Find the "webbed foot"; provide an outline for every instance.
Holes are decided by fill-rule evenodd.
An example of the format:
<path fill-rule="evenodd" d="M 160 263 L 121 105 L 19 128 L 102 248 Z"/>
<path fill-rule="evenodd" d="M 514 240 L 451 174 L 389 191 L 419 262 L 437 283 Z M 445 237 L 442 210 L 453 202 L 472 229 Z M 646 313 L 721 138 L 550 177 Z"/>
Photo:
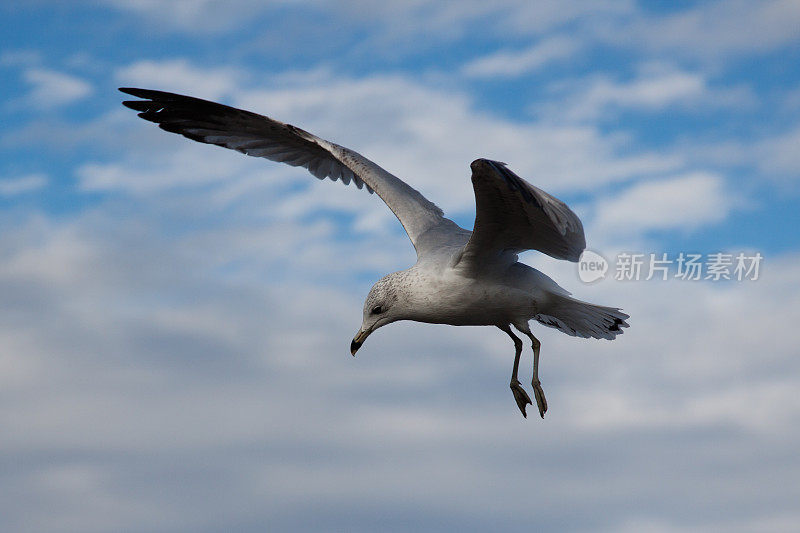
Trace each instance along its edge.
<path fill-rule="evenodd" d="M 515 379 L 511 381 L 510 386 L 512 392 L 515 400 L 521 412 L 525 418 L 527 418 L 526 409 L 527 404 L 533 404 L 528 394 L 522 387 L 519 381 Z"/>
<path fill-rule="evenodd" d="M 537 379 L 532 382 L 532 384 L 534 395 L 541 418 L 544 418 L 544 415 L 547 410 L 547 403 L 540 381 Z"/>

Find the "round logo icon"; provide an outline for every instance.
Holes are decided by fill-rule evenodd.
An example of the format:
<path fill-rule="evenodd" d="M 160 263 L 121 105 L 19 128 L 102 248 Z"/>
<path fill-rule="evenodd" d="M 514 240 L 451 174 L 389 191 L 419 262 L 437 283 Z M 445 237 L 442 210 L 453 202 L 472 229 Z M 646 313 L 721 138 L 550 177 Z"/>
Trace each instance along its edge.
<path fill-rule="evenodd" d="M 583 251 L 578 262 L 578 274 L 581 281 L 585 283 L 591 283 L 604 278 L 608 270 L 608 262 L 604 257 L 597 253 L 587 249 Z"/>

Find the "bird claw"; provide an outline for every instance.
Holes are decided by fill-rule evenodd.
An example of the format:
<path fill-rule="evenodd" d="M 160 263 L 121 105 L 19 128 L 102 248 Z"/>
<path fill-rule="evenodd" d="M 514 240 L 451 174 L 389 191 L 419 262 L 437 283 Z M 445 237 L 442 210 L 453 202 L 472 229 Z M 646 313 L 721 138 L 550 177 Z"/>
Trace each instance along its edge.
<path fill-rule="evenodd" d="M 532 384 L 534 395 L 541 418 L 544 418 L 544 415 L 547 410 L 547 403 L 541 384 L 538 380 L 534 380 Z"/>
<path fill-rule="evenodd" d="M 533 404 L 528 394 L 522 387 L 518 380 L 514 380 L 510 383 L 510 387 L 513 394 L 516 402 L 521 412 L 525 418 L 527 418 L 526 409 L 527 404 Z"/>

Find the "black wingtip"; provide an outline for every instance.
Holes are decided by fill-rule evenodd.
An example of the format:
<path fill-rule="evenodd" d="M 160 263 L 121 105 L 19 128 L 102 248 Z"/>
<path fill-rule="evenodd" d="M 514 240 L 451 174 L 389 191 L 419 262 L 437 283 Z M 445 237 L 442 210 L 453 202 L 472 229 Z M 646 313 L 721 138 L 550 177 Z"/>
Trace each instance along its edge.
<path fill-rule="evenodd" d="M 627 321 L 630 317 L 623 313 L 625 318 L 620 318 L 614 317 L 614 323 L 609 327 L 609 331 L 623 333 L 622 328 L 626 328 L 630 327 Z"/>
<path fill-rule="evenodd" d="M 185 96 L 158 90 L 150 89 L 127 87 L 121 87 L 117 89 L 122 92 L 139 98 L 150 99 L 159 99 L 179 97 L 186 98 Z"/>
<path fill-rule="evenodd" d="M 145 90 L 143 89 L 127 87 L 121 87 L 117 89 L 123 93 L 135 96 L 140 96 L 140 94 L 136 94 Z"/>
<path fill-rule="evenodd" d="M 138 111 L 143 112 L 147 110 L 152 102 L 147 101 L 143 100 L 134 100 L 130 101 L 123 101 L 122 104 L 126 107 Z"/>

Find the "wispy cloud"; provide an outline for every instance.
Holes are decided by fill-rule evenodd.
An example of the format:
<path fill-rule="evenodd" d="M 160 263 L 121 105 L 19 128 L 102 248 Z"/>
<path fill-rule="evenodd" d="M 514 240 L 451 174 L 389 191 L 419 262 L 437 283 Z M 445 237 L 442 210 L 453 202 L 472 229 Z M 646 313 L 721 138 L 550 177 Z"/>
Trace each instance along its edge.
<path fill-rule="evenodd" d="M 652 49 L 673 52 L 689 58 L 716 60 L 756 55 L 774 51 L 795 44 L 800 38 L 800 5 L 792 0 L 767 0 L 759 2 L 750 2 L 746 0 L 719 1 L 702 2 L 689 9 L 662 16 L 640 16 L 632 20 L 627 29 L 620 32 L 607 27 L 605 37 L 609 42 L 624 43 L 630 46 L 639 45 Z"/>
<path fill-rule="evenodd" d="M 714 165 L 720 168 L 731 169 L 748 169 L 748 173 L 752 174 L 751 183 L 759 188 L 777 185 L 784 190 L 795 190 L 800 174 L 800 160 L 797 147 L 800 146 L 800 126 L 793 125 L 788 128 L 760 135 L 745 141 L 735 135 L 720 140 L 679 145 L 678 149 L 687 155 L 687 158 L 701 165 Z"/>
<path fill-rule="evenodd" d="M 23 79 L 32 87 L 30 91 L 24 98 L 23 102 L 39 109 L 51 109 L 70 104 L 89 96 L 93 91 L 92 85 L 84 79 L 68 74 L 49 69 L 36 67 L 26 69 L 23 73 Z"/>
<path fill-rule="evenodd" d="M 8 178 L 0 178 L 0 196 L 6 197 L 10 197 L 32 192 L 43 188 L 47 185 L 48 181 L 46 174 L 30 174 Z"/>
<path fill-rule="evenodd" d="M 580 49 L 581 45 L 577 40 L 565 37 L 552 37 L 523 50 L 515 51 L 503 50 L 473 60 L 462 67 L 462 72 L 468 76 L 479 77 L 495 77 L 499 78 L 519 76 L 542 68 L 552 62 L 566 59 L 572 56 Z"/>
<path fill-rule="evenodd" d="M 224 6 L 212 0 L 185 0 L 163 3 L 156 0 L 101 0 L 105 3 L 120 9 L 138 14 L 146 19 L 148 23 L 164 29 L 173 29 L 185 32 L 220 33 L 226 31 L 235 31 L 236 25 L 261 12 L 271 9 L 284 2 L 273 2 L 265 3 L 254 0 L 233 0 Z"/>
<path fill-rule="evenodd" d="M 367 6 L 359 0 L 336 2 L 324 0 L 307 3 L 286 1 L 265 3 L 254 0 L 232 0 L 223 7 L 212 1 L 174 2 L 164 3 L 151 0 L 103 0 L 110 6 L 143 17 L 150 26 L 186 34 L 218 34 L 235 33 L 240 27 L 260 18 L 272 18 L 282 10 L 293 10 L 310 26 L 322 15 L 336 20 L 336 26 L 363 33 L 372 51 L 392 55 L 397 47 L 424 46 L 467 39 L 475 32 L 501 37 L 506 35 L 547 37 L 567 29 L 598 45 L 646 50 L 658 53 L 677 53 L 684 57 L 703 60 L 743 57 L 770 52 L 790 45 L 800 37 L 800 11 L 793 0 L 766 0 L 758 3 L 743 0 L 700 2 L 688 8 L 664 13 L 651 13 L 629 0 L 614 0 L 591 2 L 576 0 L 526 2 L 503 0 L 489 4 L 475 0 L 456 2 L 417 1 L 407 2 L 393 0 Z M 520 68 L 508 66 L 526 60 L 523 53 L 498 56 L 496 66 L 505 63 L 504 70 Z M 315 29 L 322 35 L 328 28 L 320 27 Z"/>
<path fill-rule="evenodd" d="M 14 50 L 7 50 L 0 54 L 0 66 L 7 67 L 16 67 L 20 66 L 25 67 L 29 67 L 37 65 L 42 62 L 42 55 L 40 51 L 33 49 L 18 49 Z"/>
<path fill-rule="evenodd" d="M 794 181 L 800 177 L 800 126 L 791 130 L 763 140 L 757 143 L 755 153 L 758 159 L 756 163 L 766 174 Z"/>
<path fill-rule="evenodd" d="M 578 120 L 595 120 L 607 114 L 627 110 L 657 112 L 670 108 L 694 109 L 701 104 L 708 109 L 736 106 L 743 107 L 752 104 L 754 97 L 751 90 L 746 87 L 711 86 L 705 75 L 698 72 L 686 71 L 660 65 L 643 65 L 632 79 L 624 81 L 616 80 L 606 75 L 595 75 L 567 84 L 559 84 L 552 90 L 559 93 L 566 92 L 566 96 L 560 96 L 548 107 L 543 107 L 560 116 Z"/>
<path fill-rule="evenodd" d="M 151 88 L 187 94 L 208 99 L 217 99 L 232 93 L 245 77 L 244 73 L 240 69 L 232 67 L 223 67 L 199 69 L 185 59 L 180 58 L 162 61 L 142 60 L 119 69 L 115 74 L 116 81 L 121 85 Z"/>
<path fill-rule="evenodd" d="M 742 204 L 742 200 L 736 196 L 720 175 L 696 172 L 691 174 L 656 180 L 640 182 L 633 185 L 612 197 L 600 200 L 596 207 L 596 216 L 594 223 L 598 232 L 628 235 L 641 235 L 655 229 L 677 229 L 688 230 L 723 221 L 735 207 Z"/>

